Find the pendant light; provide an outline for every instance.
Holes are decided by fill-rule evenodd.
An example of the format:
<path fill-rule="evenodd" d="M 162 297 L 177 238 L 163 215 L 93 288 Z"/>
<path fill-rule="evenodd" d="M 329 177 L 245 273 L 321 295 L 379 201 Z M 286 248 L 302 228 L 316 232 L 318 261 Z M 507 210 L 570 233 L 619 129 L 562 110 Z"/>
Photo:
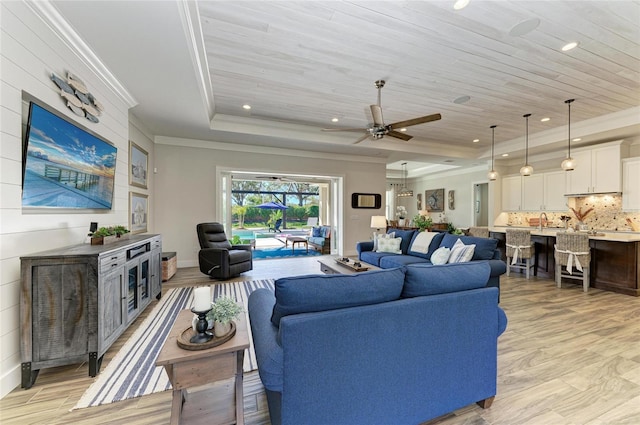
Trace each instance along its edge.
<path fill-rule="evenodd" d="M 413 197 L 413 191 L 408 189 L 406 185 L 407 172 L 406 168 L 407 162 L 403 162 L 405 163 L 402 163 L 403 171 L 403 185 L 399 192 L 398 191 L 397 197 Z"/>
<path fill-rule="evenodd" d="M 494 153 L 495 133 L 495 129 L 498 125 L 493 125 L 489 127 L 492 129 L 492 133 L 491 154 L 491 169 L 488 174 L 488 177 L 490 181 L 494 181 L 497 179 L 498 175 L 497 171 L 495 171 L 494 166 Z"/>
<path fill-rule="evenodd" d="M 526 121 L 525 145 L 525 164 L 520 170 L 520 174 L 523 176 L 530 176 L 533 172 L 533 168 L 528 162 L 528 121 L 531 114 L 526 114 L 522 116 L 525 117 Z"/>
<path fill-rule="evenodd" d="M 575 160 L 571 156 L 571 136 L 570 127 L 571 119 L 570 121 L 571 113 L 571 103 L 576 99 L 570 99 L 565 101 L 568 106 L 568 144 L 567 155 L 566 159 L 562 161 L 561 165 L 562 169 L 566 171 L 570 171 L 574 170 L 575 166 Z"/>

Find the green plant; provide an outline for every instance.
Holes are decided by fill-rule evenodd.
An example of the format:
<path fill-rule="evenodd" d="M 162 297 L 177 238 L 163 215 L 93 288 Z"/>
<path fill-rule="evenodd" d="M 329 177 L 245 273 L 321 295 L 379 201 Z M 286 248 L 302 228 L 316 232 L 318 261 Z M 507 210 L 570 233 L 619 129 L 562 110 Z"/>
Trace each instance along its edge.
<path fill-rule="evenodd" d="M 235 300 L 229 297 L 218 297 L 212 305 L 212 309 L 207 314 L 207 319 L 210 320 L 212 319 L 224 324 L 238 318 L 239 315 L 244 312 L 244 311 L 241 305 L 237 304 Z"/>
<path fill-rule="evenodd" d="M 114 230 L 116 235 L 119 236 L 123 235 L 124 234 L 129 233 L 129 231 L 125 226 L 119 225 L 117 225 L 113 227 L 113 231 Z"/>
<path fill-rule="evenodd" d="M 103 237 L 116 235 L 116 233 L 113 227 L 101 227 L 94 232 L 93 231 L 92 237 Z"/>
<path fill-rule="evenodd" d="M 421 232 L 426 230 L 427 229 L 431 228 L 433 223 L 431 217 L 419 215 L 416 215 L 413 220 L 415 226 L 418 227 Z"/>
<path fill-rule="evenodd" d="M 241 244 L 241 239 L 239 235 L 233 235 L 233 236 L 230 241 L 232 245 L 236 245 Z"/>
<path fill-rule="evenodd" d="M 460 229 L 456 228 L 452 223 L 448 223 L 447 227 L 447 231 L 452 234 L 457 235 L 462 235 L 465 233 Z"/>
<path fill-rule="evenodd" d="M 121 225 L 115 225 L 117 226 L 101 227 L 91 234 L 92 237 L 118 236 L 118 237 L 124 234 L 129 233 L 129 230 L 125 227 Z"/>

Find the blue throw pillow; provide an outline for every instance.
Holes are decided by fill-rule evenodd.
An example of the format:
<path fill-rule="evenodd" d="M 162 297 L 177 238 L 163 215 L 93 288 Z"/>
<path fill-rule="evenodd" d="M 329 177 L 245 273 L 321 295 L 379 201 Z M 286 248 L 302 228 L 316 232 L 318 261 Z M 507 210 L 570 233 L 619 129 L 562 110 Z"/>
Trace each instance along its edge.
<path fill-rule="evenodd" d="M 323 237 L 322 227 L 313 227 L 312 230 L 312 237 Z"/>
<path fill-rule="evenodd" d="M 311 275 L 281 278 L 275 281 L 275 292 L 276 302 L 273 309 L 271 320 L 274 325 L 278 327 L 282 317 L 289 315 L 310 312 L 316 312 L 344 308 L 362 305 L 369 305 L 391 301 L 399 298 L 404 284 L 405 277 L 404 268 L 391 269 L 359 273 L 351 275 Z"/>
<path fill-rule="evenodd" d="M 411 250 L 413 243 L 420 232 L 415 232 L 410 245 L 408 253 L 410 255 L 415 256 L 429 260 L 435 251 L 439 248 L 444 237 L 445 233 L 440 232 L 432 239 L 427 253 L 423 253 Z"/>
<path fill-rule="evenodd" d="M 498 240 L 491 238 L 474 237 L 468 236 L 463 236 L 460 238 L 465 245 L 475 245 L 474 255 L 473 253 L 472 261 L 481 260 L 489 260 L 493 259 L 495 251 L 497 248 Z"/>
<path fill-rule="evenodd" d="M 402 242 L 400 248 L 403 254 L 407 254 L 410 245 L 416 230 L 389 229 L 388 233 L 391 231 L 395 232 L 395 236 L 402 238 Z"/>
<path fill-rule="evenodd" d="M 402 293 L 403 298 L 422 296 L 461 291 L 486 287 L 490 274 L 491 269 L 488 263 L 484 262 L 476 263 L 456 263 L 440 265 L 434 265 L 414 264 L 406 266 L 405 282 Z"/>

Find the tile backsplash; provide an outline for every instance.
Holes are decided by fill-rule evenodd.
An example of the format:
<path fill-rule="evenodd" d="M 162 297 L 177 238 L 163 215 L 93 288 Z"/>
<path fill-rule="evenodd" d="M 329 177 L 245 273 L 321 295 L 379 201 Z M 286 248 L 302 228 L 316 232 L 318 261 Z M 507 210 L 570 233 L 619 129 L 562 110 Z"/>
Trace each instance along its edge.
<path fill-rule="evenodd" d="M 622 198 L 618 195 L 595 195 L 589 196 L 572 198 L 568 204 L 573 206 L 575 210 L 584 212 L 591 208 L 594 208 L 586 217 L 583 222 L 591 229 L 596 230 L 621 231 L 633 231 L 625 219 L 629 218 L 635 222 L 637 227 L 640 227 L 640 212 L 636 211 L 630 212 L 626 212 L 622 211 Z M 549 222 L 549 226 L 558 227 L 563 227 L 563 222 L 559 219 L 563 215 L 570 216 L 569 226 L 573 227 L 577 224 L 577 220 L 573 212 L 568 207 L 565 212 L 546 212 Z M 512 212 L 508 214 L 508 224 L 515 225 L 527 225 L 530 218 L 539 218 L 541 212 Z"/>

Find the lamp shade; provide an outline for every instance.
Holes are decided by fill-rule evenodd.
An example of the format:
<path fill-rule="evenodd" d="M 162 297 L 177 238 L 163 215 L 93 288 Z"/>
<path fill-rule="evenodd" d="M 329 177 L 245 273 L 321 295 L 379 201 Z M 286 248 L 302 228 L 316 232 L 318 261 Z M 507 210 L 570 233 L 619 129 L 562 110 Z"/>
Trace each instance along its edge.
<path fill-rule="evenodd" d="M 379 229 L 386 228 L 387 224 L 387 221 L 385 216 L 372 216 L 371 218 L 371 222 L 370 227 L 372 228 Z"/>

